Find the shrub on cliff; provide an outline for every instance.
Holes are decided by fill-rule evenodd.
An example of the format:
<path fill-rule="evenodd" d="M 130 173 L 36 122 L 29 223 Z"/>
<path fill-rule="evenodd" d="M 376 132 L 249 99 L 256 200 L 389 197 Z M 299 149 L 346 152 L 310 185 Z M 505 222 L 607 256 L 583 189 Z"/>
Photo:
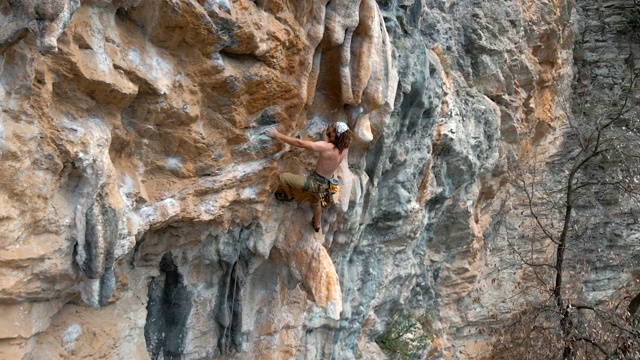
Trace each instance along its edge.
<path fill-rule="evenodd" d="M 428 344 L 428 335 L 424 333 L 422 325 L 427 316 L 426 313 L 416 317 L 409 313 L 405 312 L 400 312 L 391 322 L 382 334 L 376 338 L 376 342 L 381 349 L 392 356 L 395 359 L 407 359 L 425 350 Z"/>

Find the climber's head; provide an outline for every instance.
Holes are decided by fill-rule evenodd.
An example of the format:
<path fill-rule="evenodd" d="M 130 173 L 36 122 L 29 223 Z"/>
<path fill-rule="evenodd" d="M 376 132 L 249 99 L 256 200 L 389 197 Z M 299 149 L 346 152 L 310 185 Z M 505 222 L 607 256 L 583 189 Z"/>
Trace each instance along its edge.
<path fill-rule="evenodd" d="M 347 124 L 343 122 L 339 122 L 329 125 L 326 131 L 326 134 L 329 142 L 335 145 L 338 149 L 341 154 L 344 149 L 348 148 L 352 139 L 353 133 L 349 128 Z"/>

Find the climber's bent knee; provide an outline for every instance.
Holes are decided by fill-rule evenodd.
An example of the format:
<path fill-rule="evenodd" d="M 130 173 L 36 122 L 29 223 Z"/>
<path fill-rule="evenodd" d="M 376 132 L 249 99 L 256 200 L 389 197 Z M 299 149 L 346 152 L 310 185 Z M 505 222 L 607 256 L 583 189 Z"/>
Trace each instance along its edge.
<path fill-rule="evenodd" d="M 306 181 L 306 177 L 289 173 L 284 173 L 280 175 L 280 183 L 291 188 L 299 190 L 303 190 Z"/>

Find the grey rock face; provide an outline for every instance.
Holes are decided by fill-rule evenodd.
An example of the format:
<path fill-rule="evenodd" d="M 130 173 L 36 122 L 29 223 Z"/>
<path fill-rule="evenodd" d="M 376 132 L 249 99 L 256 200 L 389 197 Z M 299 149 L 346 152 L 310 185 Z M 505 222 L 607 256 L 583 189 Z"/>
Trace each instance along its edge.
<path fill-rule="evenodd" d="M 116 212 L 106 201 L 102 193 L 98 193 L 94 202 L 86 211 L 84 244 L 79 244 L 77 260 L 82 270 L 87 277 L 86 286 L 82 295 L 83 300 L 89 305 L 95 308 L 105 305 L 115 290 L 115 279 L 113 269 L 115 262 L 115 250 L 118 238 L 118 218 Z"/>
<path fill-rule="evenodd" d="M 640 110 L 640 102 L 637 97 L 638 89 L 637 84 L 632 84 L 632 76 L 640 70 L 640 41 L 637 36 L 638 30 L 633 20 L 640 11 L 639 5 L 629 1 L 613 1 L 606 4 L 592 1 L 576 1 L 576 14 L 582 21 L 576 22 L 576 40 L 575 55 L 576 81 L 574 85 L 574 116 L 588 118 L 585 113 L 609 117 L 605 110 L 615 111 L 625 105 L 625 113 L 613 127 L 616 134 L 632 134 L 637 127 L 636 123 Z M 633 214 L 635 206 L 629 203 L 629 194 L 620 194 L 605 188 L 598 188 L 588 202 L 581 204 L 584 210 L 583 224 L 591 240 L 574 248 L 570 258 L 584 258 L 597 259 L 591 266 L 592 274 L 583 282 L 587 298 L 596 299 L 616 296 L 621 290 L 633 297 L 640 292 L 636 275 L 639 262 L 636 249 L 631 245 L 638 237 L 639 229 Z M 626 147 L 635 137 L 621 137 Z M 599 219 L 594 225 L 589 225 L 590 216 Z M 574 268 L 580 268 L 580 263 L 573 263 Z M 606 161 L 598 166 L 608 167 Z M 588 212 L 589 207 L 593 209 L 593 213 Z"/>
<path fill-rule="evenodd" d="M 115 210 L 105 202 L 104 196 L 99 193 L 93 205 L 86 211 L 86 227 L 84 249 L 82 259 L 82 269 L 89 278 L 97 279 L 103 276 L 106 269 L 112 267 L 114 263 L 114 256 L 115 244 L 117 240 L 117 219 Z"/>
<path fill-rule="evenodd" d="M 0 48 L 14 41 L 19 37 L 22 30 L 26 28 L 32 31 L 36 38 L 37 49 L 44 54 L 52 54 L 58 51 L 57 44 L 57 40 L 69 22 L 73 13 L 80 7 L 80 0 L 49 0 L 45 1 L 19 0 L 13 0 L 6 3 L 2 12 L 2 19 L 0 19 Z"/>

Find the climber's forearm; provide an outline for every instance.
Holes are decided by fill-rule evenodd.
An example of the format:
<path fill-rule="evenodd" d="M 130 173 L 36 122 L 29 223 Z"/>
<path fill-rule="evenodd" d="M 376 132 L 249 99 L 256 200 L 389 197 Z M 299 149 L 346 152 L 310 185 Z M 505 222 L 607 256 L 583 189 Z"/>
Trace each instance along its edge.
<path fill-rule="evenodd" d="M 285 143 L 293 146 L 310 150 L 315 151 L 320 151 L 315 148 L 319 147 L 314 143 L 315 142 L 302 140 L 297 138 L 285 135 L 273 128 L 267 130 L 266 134 L 271 137 L 279 140 Z"/>
<path fill-rule="evenodd" d="M 279 140 L 290 145 L 298 147 L 304 148 L 303 143 L 303 141 L 297 138 L 296 138 L 282 134 L 283 133 L 278 133 L 276 137 Z"/>

